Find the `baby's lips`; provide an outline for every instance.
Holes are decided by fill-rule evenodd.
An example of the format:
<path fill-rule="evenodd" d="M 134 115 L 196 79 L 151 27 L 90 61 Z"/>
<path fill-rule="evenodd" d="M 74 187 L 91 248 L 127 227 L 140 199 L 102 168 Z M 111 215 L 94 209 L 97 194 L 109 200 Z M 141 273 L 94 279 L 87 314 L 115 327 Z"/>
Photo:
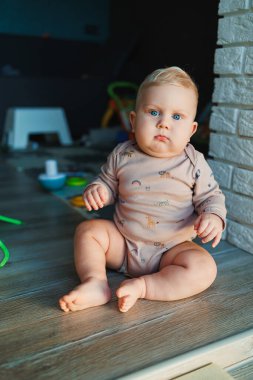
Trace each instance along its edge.
<path fill-rule="evenodd" d="M 168 139 L 166 136 L 162 135 L 156 135 L 155 138 L 160 141 L 167 141 Z"/>

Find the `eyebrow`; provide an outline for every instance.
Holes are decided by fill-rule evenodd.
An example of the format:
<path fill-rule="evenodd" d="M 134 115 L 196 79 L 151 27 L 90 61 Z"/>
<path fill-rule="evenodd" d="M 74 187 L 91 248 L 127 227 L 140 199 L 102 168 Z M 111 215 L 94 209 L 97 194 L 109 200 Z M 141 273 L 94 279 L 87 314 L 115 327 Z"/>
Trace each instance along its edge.
<path fill-rule="evenodd" d="M 143 104 L 143 108 L 152 108 L 161 109 L 161 106 L 154 104 Z"/>
<path fill-rule="evenodd" d="M 188 114 L 185 110 L 176 109 L 176 110 L 172 112 L 174 113 L 178 113 L 184 115 L 188 115 Z"/>

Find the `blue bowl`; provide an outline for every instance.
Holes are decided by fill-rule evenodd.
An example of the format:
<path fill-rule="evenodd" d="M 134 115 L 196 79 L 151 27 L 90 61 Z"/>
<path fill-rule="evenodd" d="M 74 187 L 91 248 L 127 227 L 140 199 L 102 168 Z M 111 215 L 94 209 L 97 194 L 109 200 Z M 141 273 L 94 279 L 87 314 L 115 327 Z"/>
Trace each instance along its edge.
<path fill-rule="evenodd" d="M 66 180 L 66 174 L 62 174 L 64 173 L 54 176 L 50 177 L 45 174 L 40 174 L 38 178 L 39 181 L 43 188 L 47 189 L 48 190 L 57 190 L 61 189 L 64 185 Z"/>

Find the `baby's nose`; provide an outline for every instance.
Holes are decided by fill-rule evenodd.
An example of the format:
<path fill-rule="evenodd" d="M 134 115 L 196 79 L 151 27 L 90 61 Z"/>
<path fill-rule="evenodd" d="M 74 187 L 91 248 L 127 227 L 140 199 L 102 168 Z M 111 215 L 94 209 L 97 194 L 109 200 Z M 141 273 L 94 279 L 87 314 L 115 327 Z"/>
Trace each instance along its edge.
<path fill-rule="evenodd" d="M 159 129 L 168 129 L 170 128 L 169 123 L 163 120 L 161 120 L 158 122 L 156 127 Z"/>
<path fill-rule="evenodd" d="M 158 121 L 157 119 L 157 126 L 155 126 L 159 129 L 170 129 L 170 120 L 169 115 L 165 114 L 164 115 L 162 114 L 159 119 Z"/>

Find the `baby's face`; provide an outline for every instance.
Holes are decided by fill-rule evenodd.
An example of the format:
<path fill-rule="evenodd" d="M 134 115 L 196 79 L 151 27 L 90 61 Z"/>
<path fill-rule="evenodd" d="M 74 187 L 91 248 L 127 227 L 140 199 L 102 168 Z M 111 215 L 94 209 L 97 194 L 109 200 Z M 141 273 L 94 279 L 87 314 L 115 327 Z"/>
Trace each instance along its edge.
<path fill-rule="evenodd" d="M 190 138 L 195 132 L 197 128 L 197 124 L 194 120 L 197 102 L 193 89 L 183 87 L 178 85 L 165 84 L 163 85 L 153 85 L 143 90 L 138 105 L 136 112 L 131 112 L 130 116 L 130 120 L 137 144 L 144 152 L 152 156 L 162 158 L 175 156 L 182 153 Z"/>

